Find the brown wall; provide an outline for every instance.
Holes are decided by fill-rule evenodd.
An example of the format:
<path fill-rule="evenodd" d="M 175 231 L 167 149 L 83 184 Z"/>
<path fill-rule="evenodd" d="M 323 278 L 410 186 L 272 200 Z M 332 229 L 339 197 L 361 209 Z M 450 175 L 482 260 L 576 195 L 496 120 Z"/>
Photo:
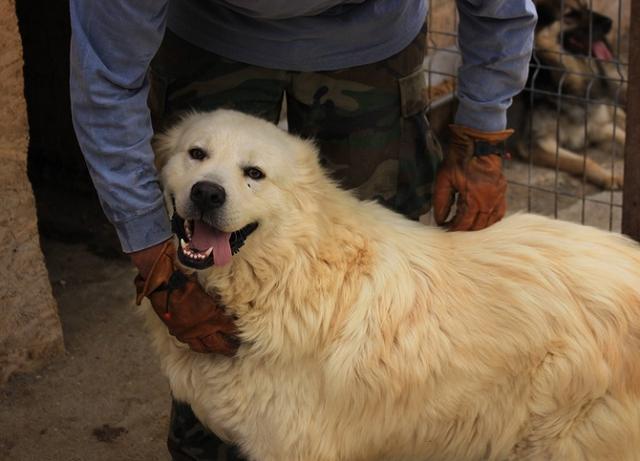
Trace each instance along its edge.
<path fill-rule="evenodd" d="M 0 0 L 0 242 L 0 304 L 2 314 L 0 318 L 0 384 L 13 373 L 33 370 L 40 366 L 52 356 L 61 353 L 63 348 L 61 327 L 40 248 L 34 199 L 30 183 L 27 178 L 27 148 L 28 130 L 25 101 L 23 95 L 22 50 L 15 12 L 15 0 Z"/>

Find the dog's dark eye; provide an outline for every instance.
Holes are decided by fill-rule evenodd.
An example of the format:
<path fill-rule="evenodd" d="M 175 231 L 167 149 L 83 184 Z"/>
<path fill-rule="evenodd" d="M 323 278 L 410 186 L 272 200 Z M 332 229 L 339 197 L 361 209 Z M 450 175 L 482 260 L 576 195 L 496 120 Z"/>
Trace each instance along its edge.
<path fill-rule="evenodd" d="M 192 159 L 201 161 L 207 158 L 207 154 L 203 149 L 199 148 L 195 147 L 197 148 L 192 148 L 188 150 L 189 155 Z"/>
<path fill-rule="evenodd" d="M 577 19 L 580 17 L 580 13 L 578 10 L 574 9 L 569 9 L 566 13 L 565 11 L 564 17 L 567 19 Z"/>
<path fill-rule="evenodd" d="M 248 167 L 244 169 L 244 175 L 254 180 L 258 180 L 262 179 L 266 176 L 265 175 L 259 168 L 253 167 Z"/>

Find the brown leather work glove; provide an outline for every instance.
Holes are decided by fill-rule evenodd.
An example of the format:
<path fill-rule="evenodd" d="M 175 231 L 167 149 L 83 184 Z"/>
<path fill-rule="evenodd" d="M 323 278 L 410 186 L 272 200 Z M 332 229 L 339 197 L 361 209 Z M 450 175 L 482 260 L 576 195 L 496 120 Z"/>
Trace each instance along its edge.
<path fill-rule="evenodd" d="M 506 192 L 507 184 L 501 168 L 504 152 L 504 142 L 514 132 L 510 129 L 496 132 L 485 132 L 458 125 L 450 125 L 452 136 L 448 153 L 436 176 L 433 201 L 434 216 L 438 225 L 446 225 L 451 231 L 478 230 L 488 227 L 502 218 L 506 211 Z M 450 221 L 446 222 L 457 194 L 456 214 Z"/>
<path fill-rule="evenodd" d="M 233 318 L 227 315 L 202 288 L 194 275 L 188 275 L 181 271 L 176 264 L 176 251 L 173 243 L 170 239 L 164 244 L 145 281 L 139 273 L 134 280 L 137 294 L 136 302 L 139 306 L 145 296 L 149 299 L 154 310 L 165 324 L 171 334 L 197 352 L 208 353 L 218 353 L 228 356 L 234 356 L 240 344 Z"/>

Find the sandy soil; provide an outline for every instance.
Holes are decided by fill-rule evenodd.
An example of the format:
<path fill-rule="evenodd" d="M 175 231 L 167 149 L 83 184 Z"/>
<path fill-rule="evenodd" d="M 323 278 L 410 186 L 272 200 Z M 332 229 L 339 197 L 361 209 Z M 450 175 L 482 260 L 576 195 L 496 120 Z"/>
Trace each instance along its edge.
<path fill-rule="evenodd" d="M 127 260 L 99 257 L 87 250 L 85 245 L 71 245 L 49 240 L 43 244 L 55 296 L 59 304 L 65 337 L 66 354 L 36 375 L 16 377 L 0 391 L 0 458 L 9 461 L 62 461 L 169 460 L 165 445 L 169 406 L 169 386 L 160 373 L 157 359 L 152 352 L 141 322 L 134 312 L 132 280 L 134 273 Z"/>

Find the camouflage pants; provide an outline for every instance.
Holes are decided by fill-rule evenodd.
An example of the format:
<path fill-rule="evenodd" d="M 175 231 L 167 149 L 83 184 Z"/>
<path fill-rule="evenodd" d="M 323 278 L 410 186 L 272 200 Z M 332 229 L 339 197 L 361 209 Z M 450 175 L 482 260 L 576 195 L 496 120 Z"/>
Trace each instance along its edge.
<path fill-rule="evenodd" d="M 276 123 L 281 119 L 282 99 L 286 98 L 286 118 L 290 132 L 306 138 L 313 138 L 319 147 L 322 161 L 344 188 L 353 189 L 362 199 L 374 199 L 414 220 L 429 210 L 431 197 L 431 187 L 441 155 L 424 114 L 423 93 L 425 82 L 421 69 L 427 32 L 424 28 L 403 51 L 381 62 L 336 71 L 314 72 L 297 72 L 256 67 L 221 57 L 190 44 L 168 31 L 162 45 L 151 66 L 151 90 L 149 101 L 155 130 L 161 130 L 183 112 L 193 109 L 202 110 L 230 108 L 255 115 Z M 234 448 L 226 446 L 199 423 L 187 405 L 174 402 L 168 443 L 175 460 L 241 460 Z"/>

